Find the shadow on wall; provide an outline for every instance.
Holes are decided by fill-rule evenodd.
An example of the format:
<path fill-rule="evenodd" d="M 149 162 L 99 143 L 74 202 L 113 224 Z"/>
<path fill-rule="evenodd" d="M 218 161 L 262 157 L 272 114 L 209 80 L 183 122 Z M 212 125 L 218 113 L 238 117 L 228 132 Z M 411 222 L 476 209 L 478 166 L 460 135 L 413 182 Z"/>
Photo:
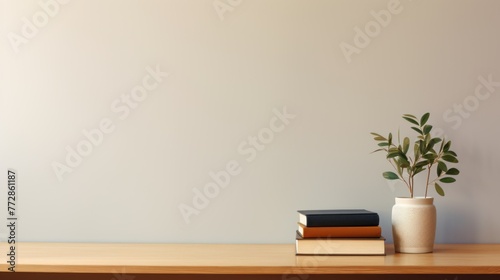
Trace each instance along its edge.
<path fill-rule="evenodd" d="M 467 205 L 472 205 L 475 203 L 470 198 L 464 197 L 462 203 L 456 203 L 444 205 L 437 207 L 437 217 L 438 215 L 436 238 L 436 243 L 474 243 L 479 242 L 480 237 L 478 231 L 481 227 L 479 221 L 480 217 L 478 217 L 479 212 L 471 210 Z"/>

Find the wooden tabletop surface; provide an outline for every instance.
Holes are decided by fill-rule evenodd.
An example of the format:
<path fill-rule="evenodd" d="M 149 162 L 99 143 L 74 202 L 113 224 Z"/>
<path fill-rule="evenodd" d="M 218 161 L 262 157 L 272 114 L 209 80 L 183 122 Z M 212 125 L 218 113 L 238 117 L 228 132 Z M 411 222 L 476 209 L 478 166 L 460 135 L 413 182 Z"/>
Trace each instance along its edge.
<path fill-rule="evenodd" d="M 500 244 L 446 244 L 436 245 L 434 253 L 424 254 L 395 254 L 392 245 L 387 245 L 387 256 L 296 256 L 293 244 L 128 244 L 110 243 L 106 244 L 86 243 L 18 243 L 16 272 L 103 273 L 138 273 L 171 274 L 500 274 Z M 0 254 L 6 260 L 8 244 L 0 242 Z M 0 272 L 7 272 L 8 264 L 4 260 L 0 264 Z"/>

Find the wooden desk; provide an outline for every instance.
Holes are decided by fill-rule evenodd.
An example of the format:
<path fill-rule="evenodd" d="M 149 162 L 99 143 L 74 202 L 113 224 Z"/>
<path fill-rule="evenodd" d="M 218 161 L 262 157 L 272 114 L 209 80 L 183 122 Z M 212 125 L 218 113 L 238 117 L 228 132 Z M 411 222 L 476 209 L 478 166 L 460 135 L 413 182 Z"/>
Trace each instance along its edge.
<path fill-rule="evenodd" d="M 443 275 L 449 275 L 461 280 L 466 278 L 457 275 L 474 274 L 491 275 L 489 279 L 500 279 L 500 244 L 490 244 L 436 245 L 434 254 L 395 254 L 392 245 L 387 245 L 387 256 L 295 256 L 293 244 L 268 245 L 260 244 L 256 245 L 206 244 L 98 244 L 76 243 L 18 243 L 16 273 L 7 272 L 8 265 L 5 260 L 0 263 L 0 279 L 8 279 L 15 274 L 24 279 L 31 275 L 51 275 L 50 279 L 64 275 L 72 274 L 72 280 L 79 274 L 86 276 L 95 275 L 108 275 L 104 279 L 110 280 L 135 279 L 136 275 L 142 275 L 141 280 L 148 276 L 152 279 L 160 279 L 151 276 L 166 275 L 180 277 L 184 275 L 194 276 L 211 275 L 221 279 L 223 275 L 238 275 L 239 279 L 244 275 L 252 275 L 256 278 L 281 279 L 310 279 L 320 275 L 345 275 L 344 279 L 380 279 L 367 276 L 385 276 L 381 279 L 398 279 L 387 277 L 393 275 L 414 274 L 441 275 L 439 279 L 454 280 Z M 6 261 L 7 243 L 0 243 L 0 254 Z M 353 277 L 362 273 L 365 277 L 359 278 Z"/>

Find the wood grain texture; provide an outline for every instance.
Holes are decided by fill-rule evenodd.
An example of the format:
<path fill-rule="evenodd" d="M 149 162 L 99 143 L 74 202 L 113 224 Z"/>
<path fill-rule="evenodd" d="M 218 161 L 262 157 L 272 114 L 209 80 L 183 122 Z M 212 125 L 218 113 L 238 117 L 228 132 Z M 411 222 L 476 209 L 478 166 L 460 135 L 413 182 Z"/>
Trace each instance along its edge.
<path fill-rule="evenodd" d="M 78 243 L 18 243 L 16 272 L 88 273 L 137 274 L 253 274 L 268 275 L 279 274 L 283 275 L 308 274 L 500 274 L 500 244 L 449 244 L 437 245 L 433 254 L 395 254 L 392 245 L 387 245 L 387 256 L 295 256 L 294 245 L 288 244 L 267 245 L 263 244 L 100 244 Z M 0 255 L 7 256 L 7 243 L 0 243 Z M 7 271 L 8 264 L 0 262 L 0 271 Z"/>

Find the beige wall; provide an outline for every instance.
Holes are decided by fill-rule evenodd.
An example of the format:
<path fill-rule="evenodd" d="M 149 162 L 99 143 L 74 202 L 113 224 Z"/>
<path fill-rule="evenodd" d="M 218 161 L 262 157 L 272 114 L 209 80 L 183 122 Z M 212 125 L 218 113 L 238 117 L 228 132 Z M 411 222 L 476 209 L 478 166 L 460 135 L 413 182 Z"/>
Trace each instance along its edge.
<path fill-rule="evenodd" d="M 368 132 L 387 133 L 405 125 L 400 114 L 431 112 L 431 122 L 452 140 L 461 160 L 458 183 L 445 187 L 446 197 L 436 199 L 439 220 L 437 242 L 499 242 L 498 201 L 500 190 L 497 185 L 500 89 L 500 40 L 498 36 L 500 1 L 352 1 L 258 0 L 98 1 L 0 0 L 0 157 L 1 182 L 5 182 L 5 169 L 14 168 L 19 172 L 19 240 L 30 241 L 201 242 L 285 243 L 293 241 L 298 209 L 345 208 L 366 208 L 380 213 L 384 234 L 391 242 L 390 213 L 394 196 L 407 195 L 403 186 L 386 183 L 380 174 L 389 168 L 381 154 L 368 154 L 376 147 Z M 0 227 L 0 241 L 6 239 L 6 228 Z M 192 214 L 185 220 L 179 207 Z M 0 203 L 5 210 L 6 198 L 2 192 Z M 196 194 L 205 190 L 212 197 Z M 7 214 L 2 209 L 0 219 Z"/>

